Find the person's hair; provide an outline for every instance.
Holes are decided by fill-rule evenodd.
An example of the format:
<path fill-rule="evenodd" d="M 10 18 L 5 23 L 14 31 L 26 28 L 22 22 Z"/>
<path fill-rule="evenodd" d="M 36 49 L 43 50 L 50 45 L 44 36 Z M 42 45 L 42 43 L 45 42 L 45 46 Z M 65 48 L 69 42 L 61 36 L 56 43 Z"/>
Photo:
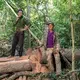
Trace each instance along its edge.
<path fill-rule="evenodd" d="M 49 27 L 49 24 L 52 24 L 53 28 L 52 29 L 54 32 L 54 26 L 55 26 L 53 22 L 48 22 L 47 24 Z"/>
<path fill-rule="evenodd" d="M 21 11 L 22 11 L 23 14 L 23 10 L 21 9 L 19 9 L 18 12 Z"/>
<path fill-rule="evenodd" d="M 55 26 L 53 22 L 48 22 L 47 25 L 52 24 L 53 28 Z"/>

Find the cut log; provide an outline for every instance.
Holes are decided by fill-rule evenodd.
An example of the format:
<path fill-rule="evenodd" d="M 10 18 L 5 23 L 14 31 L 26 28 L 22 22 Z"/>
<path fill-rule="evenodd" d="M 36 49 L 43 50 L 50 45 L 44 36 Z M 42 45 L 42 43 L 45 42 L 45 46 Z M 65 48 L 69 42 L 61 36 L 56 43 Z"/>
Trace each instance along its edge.
<path fill-rule="evenodd" d="M 13 57 L 9 58 L 10 57 L 4 57 L 0 58 L 0 63 L 3 62 L 15 61 L 20 59 L 20 58 L 16 56 L 17 57 Z"/>
<path fill-rule="evenodd" d="M 70 49 L 65 49 L 62 51 L 61 52 L 63 55 L 64 56 L 71 61 L 72 61 L 72 50 Z M 80 60 L 80 49 L 75 49 L 75 60 Z"/>
<path fill-rule="evenodd" d="M 46 66 L 42 66 L 42 64 L 40 62 L 42 56 L 39 50 L 37 49 L 32 51 L 31 49 L 29 50 L 30 54 L 29 55 L 28 51 L 26 56 L 19 57 L 7 58 L 8 57 L 4 58 L 0 58 L 0 62 L 1 60 L 0 65 L 0 74 L 5 73 L 11 72 L 22 71 L 28 71 L 33 70 L 33 72 L 49 72 L 49 71 Z M 71 60 L 72 55 L 71 57 L 71 53 L 68 49 L 66 52 L 65 50 L 66 54 L 62 54 L 63 58 L 65 58 L 64 60 L 67 62 L 69 61 L 67 60 L 66 57 L 69 59 L 70 58 Z M 80 55 L 77 53 L 80 53 L 79 51 L 74 53 L 76 53 L 76 59 L 80 59 Z"/>
<path fill-rule="evenodd" d="M 23 76 L 23 80 L 26 80 L 26 76 Z"/>
<path fill-rule="evenodd" d="M 31 71 L 32 69 L 33 63 L 32 63 L 28 60 L 21 60 L 17 61 L 12 61 L 8 62 L 0 63 L 0 73 L 6 73 L 11 72 L 22 71 L 26 71 L 24 70 L 28 71 Z"/>
<path fill-rule="evenodd" d="M 5 78 L 1 80 L 6 80 L 6 78 Z"/>
<path fill-rule="evenodd" d="M 48 68 L 47 67 L 43 65 L 42 67 L 41 65 L 41 72 L 44 73 L 49 73 L 50 72 Z"/>
<path fill-rule="evenodd" d="M 14 61 L 22 59 L 24 60 L 25 59 L 29 59 L 29 56 L 33 55 L 33 54 L 37 56 L 38 60 L 40 61 L 42 55 L 41 54 L 39 50 L 38 49 L 33 51 L 31 50 L 33 49 L 28 49 L 26 53 L 26 56 L 23 56 L 19 58 L 20 57 L 14 57 L 10 58 L 6 57 L 0 58 L 0 63 L 3 62 L 13 61 L 14 59 Z M 72 60 L 71 49 L 64 49 L 64 51 L 60 51 L 62 54 L 64 56 L 70 60 L 71 61 Z M 75 56 L 76 60 L 79 60 L 80 58 L 80 50 L 75 50 Z"/>
<path fill-rule="evenodd" d="M 19 76 L 19 80 L 23 80 L 22 76 Z"/>

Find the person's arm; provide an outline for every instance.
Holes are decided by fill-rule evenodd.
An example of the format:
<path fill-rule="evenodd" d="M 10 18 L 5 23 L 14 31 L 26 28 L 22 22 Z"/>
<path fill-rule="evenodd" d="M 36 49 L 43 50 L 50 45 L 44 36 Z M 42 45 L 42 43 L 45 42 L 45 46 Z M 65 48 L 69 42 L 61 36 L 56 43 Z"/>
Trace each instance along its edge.
<path fill-rule="evenodd" d="M 21 31 L 25 31 L 29 29 L 30 24 L 30 20 L 29 19 L 25 19 L 25 17 L 23 20 L 25 25 L 23 29 L 21 29 Z"/>
<path fill-rule="evenodd" d="M 25 31 L 28 30 L 29 27 L 26 25 L 25 26 L 22 30 L 21 28 L 21 31 Z"/>
<path fill-rule="evenodd" d="M 60 47 L 58 38 L 58 34 L 56 33 L 54 33 L 54 37 L 55 39 L 54 44 L 54 48 L 55 48 L 58 53 L 60 49 Z"/>

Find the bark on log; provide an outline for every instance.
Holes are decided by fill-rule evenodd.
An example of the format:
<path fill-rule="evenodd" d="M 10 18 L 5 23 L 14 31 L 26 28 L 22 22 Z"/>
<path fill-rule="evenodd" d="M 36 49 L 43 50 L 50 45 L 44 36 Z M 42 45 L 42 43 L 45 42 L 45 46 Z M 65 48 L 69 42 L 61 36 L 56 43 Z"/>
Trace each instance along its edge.
<path fill-rule="evenodd" d="M 64 56 L 71 61 L 72 61 L 72 53 L 71 49 L 65 49 L 62 51 L 61 52 L 63 55 Z M 75 60 L 80 60 L 80 50 L 79 49 L 75 49 Z"/>
<path fill-rule="evenodd" d="M 4 75 L 0 75 L 0 80 L 8 76 L 10 74 L 2 74 Z"/>
<path fill-rule="evenodd" d="M 0 59 L 0 63 L 3 62 L 14 61 L 21 59 L 18 57 L 10 57 L 12 58 L 7 57 L 3 57 L 1 58 Z"/>
<path fill-rule="evenodd" d="M 11 72 L 22 71 L 26 71 L 24 70 L 28 71 L 31 71 L 32 69 L 33 63 L 32 63 L 28 60 L 21 60 L 17 61 L 12 61 L 8 62 L 0 63 L 0 73 L 6 73 Z"/>

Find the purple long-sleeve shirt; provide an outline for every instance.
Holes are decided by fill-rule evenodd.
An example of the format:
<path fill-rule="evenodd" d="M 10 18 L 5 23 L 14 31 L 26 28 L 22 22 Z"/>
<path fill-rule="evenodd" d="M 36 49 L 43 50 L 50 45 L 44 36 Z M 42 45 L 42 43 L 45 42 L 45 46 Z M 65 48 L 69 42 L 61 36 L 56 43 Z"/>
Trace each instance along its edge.
<path fill-rule="evenodd" d="M 52 31 L 53 32 L 48 31 L 47 39 L 47 43 L 46 47 L 48 48 L 52 48 L 54 45 L 54 32 Z"/>

